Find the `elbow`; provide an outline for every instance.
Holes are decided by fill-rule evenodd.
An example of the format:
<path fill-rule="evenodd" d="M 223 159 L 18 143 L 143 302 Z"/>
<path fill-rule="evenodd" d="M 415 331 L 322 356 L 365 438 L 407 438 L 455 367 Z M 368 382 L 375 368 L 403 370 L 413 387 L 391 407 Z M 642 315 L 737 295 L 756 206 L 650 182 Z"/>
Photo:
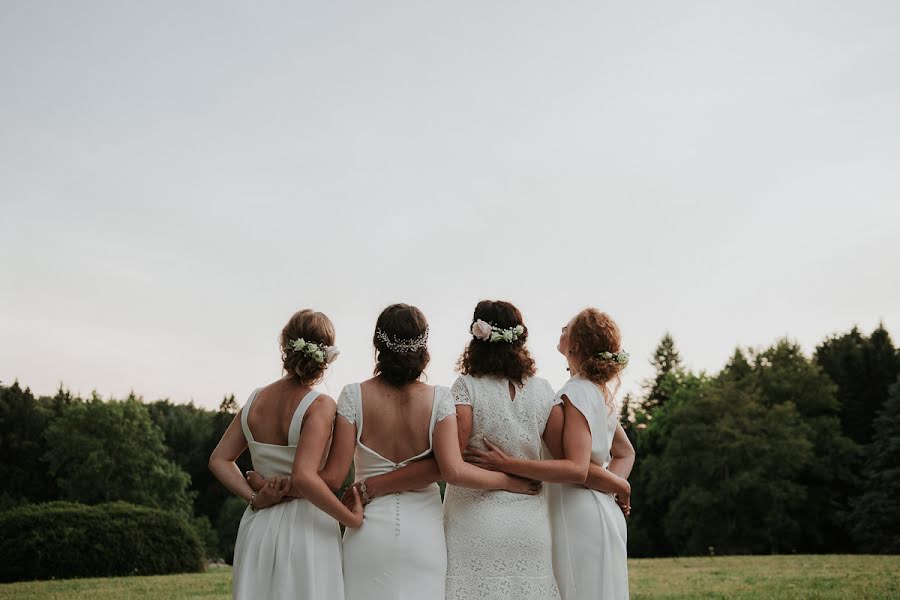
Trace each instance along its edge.
<path fill-rule="evenodd" d="M 589 462 L 582 465 L 575 464 L 572 471 L 573 483 L 581 484 L 583 485 L 587 481 L 589 474 L 589 470 L 590 464 Z"/>
<path fill-rule="evenodd" d="M 291 474 L 291 486 L 296 488 L 304 494 L 309 488 L 313 477 L 317 476 L 317 474 L 313 474 L 303 471 L 302 472 Z"/>
<path fill-rule="evenodd" d="M 441 476 L 446 483 L 452 485 L 461 485 L 462 475 L 462 469 L 455 466 L 453 467 L 448 467 L 440 470 Z"/>
<path fill-rule="evenodd" d="M 584 485 L 588 478 L 589 474 L 590 462 L 577 462 L 573 460 L 569 460 L 564 471 L 564 478 L 563 483 L 568 483 Z"/>
<path fill-rule="evenodd" d="M 323 474 L 322 479 L 328 487 L 332 492 L 336 493 L 342 488 L 345 477 L 339 479 L 333 475 Z"/>

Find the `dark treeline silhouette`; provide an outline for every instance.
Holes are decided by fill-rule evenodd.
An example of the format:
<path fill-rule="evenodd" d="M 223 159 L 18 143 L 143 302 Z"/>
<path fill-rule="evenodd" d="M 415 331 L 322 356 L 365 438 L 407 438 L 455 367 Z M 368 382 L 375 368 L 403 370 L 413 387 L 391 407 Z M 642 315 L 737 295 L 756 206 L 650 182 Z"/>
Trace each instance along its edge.
<path fill-rule="evenodd" d="M 719 374 L 695 373 L 686 368 L 671 336 L 665 334 L 651 360 L 656 370 L 639 397 L 625 396 L 622 421 L 637 450 L 628 548 L 632 556 L 853 552 L 900 553 L 900 355 L 883 326 L 866 336 L 856 329 L 826 338 L 809 358 L 790 340 L 780 340 L 766 349 L 738 349 Z M 231 559 L 237 526 L 246 504 L 228 494 L 208 472 L 207 458 L 239 407 L 232 396 L 225 398 L 216 411 L 162 400 L 147 403 L 133 394 L 123 400 L 81 399 L 62 389 L 53 397 L 37 397 L 17 383 L 0 386 L 0 510 L 56 500 L 95 504 L 121 501 L 173 511 L 188 520 L 206 548 L 208 557 Z M 250 469 L 247 453 L 240 467 Z"/>

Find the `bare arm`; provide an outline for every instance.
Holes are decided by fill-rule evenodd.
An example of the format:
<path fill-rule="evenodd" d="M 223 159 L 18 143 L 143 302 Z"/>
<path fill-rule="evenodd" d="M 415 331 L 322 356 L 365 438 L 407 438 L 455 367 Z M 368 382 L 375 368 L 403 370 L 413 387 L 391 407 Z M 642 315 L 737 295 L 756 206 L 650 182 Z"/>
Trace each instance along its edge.
<path fill-rule="evenodd" d="M 338 492 L 346 478 L 353 460 L 353 456 L 356 449 L 356 426 L 339 414 L 335 419 L 332 439 L 329 454 L 324 467 L 319 473 L 323 480 L 333 492 Z"/>
<path fill-rule="evenodd" d="M 238 411 L 210 456 L 208 464 L 210 470 L 217 480 L 233 494 L 249 502 L 253 491 L 245 479 L 235 461 L 247 449 L 247 442 L 241 426 L 241 411 Z"/>
<path fill-rule="evenodd" d="M 210 457 L 208 464 L 210 470 L 217 479 L 232 493 L 250 503 L 252 498 L 252 505 L 255 510 L 271 506 L 281 501 L 288 489 L 286 482 L 271 481 L 256 490 L 252 489 L 241 473 L 236 463 L 237 458 L 245 451 L 248 445 L 241 426 L 241 411 L 238 412 L 226 430 Z"/>
<path fill-rule="evenodd" d="M 455 406 L 456 412 L 456 421 L 459 444 L 460 452 L 464 451 L 468 445 L 473 423 L 472 405 L 458 404 Z"/>
<path fill-rule="evenodd" d="M 611 461 L 608 467 L 610 471 L 625 479 L 629 477 L 634 465 L 635 459 L 635 450 L 632 444 L 622 426 L 618 425 L 616 429 L 611 447 Z"/>
<path fill-rule="evenodd" d="M 332 399 L 324 395 L 318 397 L 307 411 L 302 425 L 291 476 L 292 489 L 296 489 L 305 498 L 321 510 L 348 527 L 360 527 L 363 519 L 361 502 L 356 496 L 356 510 L 351 511 L 341 503 L 318 472 L 328 439 L 331 434 L 337 407 Z"/>
<path fill-rule="evenodd" d="M 438 422 L 435 426 L 433 436 L 435 457 L 439 468 L 444 480 L 451 485 L 476 489 L 491 489 L 506 490 L 511 492 L 535 494 L 539 491 L 539 487 L 527 481 L 511 477 L 503 473 L 493 472 L 476 467 L 463 461 L 459 445 L 460 436 L 457 427 L 457 418 L 452 415 Z"/>
<path fill-rule="evenodd" d="M 591 455 L 591 432 L 585 416 L 563 395 L 564 426 L 562 430 L 562 443 L 550 442 L 556 446 L 562 445 L 563 457 L 550 460 L 540 460 L 526 459 L 508 456 L 488 440 L 484 440 L 488 451 L 471 448 L 467 450 L 466 459 L 475 464 L 493 470 L 497 470 L 527 478 L 556 483 L 572 483 L 583 484 L 587 476 Z M 551 433 L 558 433 L 558 427 L 551 427 Z M 545 426 L 545 438 L 548 430 Z"/>
<path fill-rule="evenodd" d="M 370 499 L 384 495 L 423 488 L 433 483 L 441 480 L 441 472 L 434 457 L 421 459 L 401 468 L 391 472 L 367 478 L 366 481 L 367 493 Z"/>

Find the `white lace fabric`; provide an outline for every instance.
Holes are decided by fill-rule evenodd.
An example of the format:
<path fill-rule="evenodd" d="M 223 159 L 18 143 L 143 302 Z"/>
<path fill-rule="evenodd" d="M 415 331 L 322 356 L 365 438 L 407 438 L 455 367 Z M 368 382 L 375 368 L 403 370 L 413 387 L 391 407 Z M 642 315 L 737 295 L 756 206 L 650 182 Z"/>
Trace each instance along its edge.
<path fill-rule="evenodd" d="M 446 599 L 451 600 L 519 600 L 523 598 L 555 600 L 560 597 L 552 569 L 551 538 L 546 491 L 534 497 L 501 491 L 486 491 L 448 486 L 444 507 L 448 560 Z M 530 378 L 517 390 L 514 400 L 510 396 L 507 380 L 498 378 L 461 376 L 451 388 L 455 404 L 472 405 L 473 421 L 470 444 L 481 448 L 485 437 L 512 456 L 533 459 L 541 458 L 541 436 L 552 408 L 558 401 L 550 384 L 542 378 Z"/>

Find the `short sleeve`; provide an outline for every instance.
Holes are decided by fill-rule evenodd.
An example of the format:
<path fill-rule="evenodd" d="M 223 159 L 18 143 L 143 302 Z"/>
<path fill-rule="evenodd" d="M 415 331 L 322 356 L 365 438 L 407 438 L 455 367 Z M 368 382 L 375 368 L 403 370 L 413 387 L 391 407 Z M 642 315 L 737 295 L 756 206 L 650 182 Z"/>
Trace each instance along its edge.
<path fill-rule="evenodd" d="M 574 381 L 569 381 L 561 388 L 556 396 L 557 402 L 561 402 L 564 395 L 569 401 L 576 408 L 587 418 L 589 423 L 591 422 L 591 416 L 593 413 L 591 406 L 590 399 L 585 392 L 584 388 Z"/>
<path fill-rule="evenodd" d="M 436 395 L 435 400 L 438 404 L 436 410 L 435 422 L 438 422 L 450 416 L 456 416 L 456 404 L 454 400 L 454 396 L 448 388 L 440 386 L 436 388 Z"/>
<path fill-rule="evenodd" d="M 355 425 L 357 422 L 357 404 L 354 392 L 354 384 L 344 386 L 340 394 L 337 403 L 337 414 L 345 418 L 350 423 Z"/>
<path fill-rule="evenodd" d="M 464 376 L 460 376 L 454 383 L 450 390 L 452 399 L 454 405 L 472 405 L 472 400 L 466 380 Z"/>

